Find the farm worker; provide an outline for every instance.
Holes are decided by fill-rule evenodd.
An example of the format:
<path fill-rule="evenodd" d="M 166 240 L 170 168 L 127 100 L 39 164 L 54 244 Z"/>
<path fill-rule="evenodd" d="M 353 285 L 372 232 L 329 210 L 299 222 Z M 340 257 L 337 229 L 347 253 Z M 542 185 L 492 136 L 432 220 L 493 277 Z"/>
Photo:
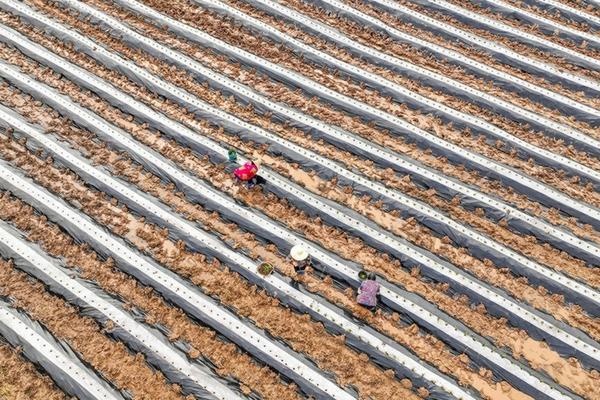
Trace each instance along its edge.
<path fill-rule="evenodd" d="M 291 248 L 290 255 L 291 261 L 294 267 L 295 272 L 298 274 L 303 274 L 306 267 L 310 265 L 310 259 L 308 251 L 300 245 L 296 245 Z"/>
<path fill-rule="evenodd" d="M 376 276 L 374 273 L 370 273 L 367 278 L 367 279 L 362 282 L 358 290 L 357 301 L 360 305 L 364 306 L 372 310 L 374 310 L 378 303 L 377 297 L 379 293 L 380 288 L 380 284 L 376 280 Z"/>
<path fill-rule="evenodd" d="M 237 160 L 237 152 L 234 150 L 236 149 L 229 149 L 228 152 L 228 160 L 231 162 L 236 162 Z"/>
<path fill-rule="evenodd" d="M 239 181 L 247 182 L 248 188 L 253 187 L 256 183 L 256 177 L 258 170 L 258 166 L 252 161 L 248 161 L 242 166 L 234 170 L 234 174 Z"/>

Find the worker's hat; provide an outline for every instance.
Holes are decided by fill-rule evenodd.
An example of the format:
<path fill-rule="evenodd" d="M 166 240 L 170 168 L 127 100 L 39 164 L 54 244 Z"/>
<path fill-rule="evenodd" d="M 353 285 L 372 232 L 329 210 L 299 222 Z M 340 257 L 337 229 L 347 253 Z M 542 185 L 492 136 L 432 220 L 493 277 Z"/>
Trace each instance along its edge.
<path fill-rule="evenodd" d="M 293 246 L 290 252 L 290 257 L 296 261 L 302 261 L 308 258 L 309 254 L 301 245 L 296 245 L 294 246 Z"/>

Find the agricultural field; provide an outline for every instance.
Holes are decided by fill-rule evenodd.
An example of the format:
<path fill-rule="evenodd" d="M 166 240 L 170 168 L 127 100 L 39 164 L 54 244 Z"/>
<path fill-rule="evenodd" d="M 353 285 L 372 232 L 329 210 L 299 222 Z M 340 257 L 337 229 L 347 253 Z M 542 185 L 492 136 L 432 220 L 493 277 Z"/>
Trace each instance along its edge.
<path fill-rule="evenodd" d="M 419 400 L 600 400 L 600 1 L 587 0 L 0 0 L 0 400 L 194 400 Z M 237 177 L 253 162 L 259 173 L 248 185 Z M 365 307 L 363 297 L 377 285 L 376 307 Z"/>

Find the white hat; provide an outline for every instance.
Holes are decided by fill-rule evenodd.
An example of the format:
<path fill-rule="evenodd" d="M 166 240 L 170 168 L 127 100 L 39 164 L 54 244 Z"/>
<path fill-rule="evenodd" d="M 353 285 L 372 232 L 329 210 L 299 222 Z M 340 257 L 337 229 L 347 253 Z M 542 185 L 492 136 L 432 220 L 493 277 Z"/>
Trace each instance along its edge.
<path fill-rule="evenodd" d="M 302 261 L 306 259 L 309 255 L 307 251 L 300 245 L 297 245 L 293 246 L 290 252 L 290 256 L 296 261 Z"/>

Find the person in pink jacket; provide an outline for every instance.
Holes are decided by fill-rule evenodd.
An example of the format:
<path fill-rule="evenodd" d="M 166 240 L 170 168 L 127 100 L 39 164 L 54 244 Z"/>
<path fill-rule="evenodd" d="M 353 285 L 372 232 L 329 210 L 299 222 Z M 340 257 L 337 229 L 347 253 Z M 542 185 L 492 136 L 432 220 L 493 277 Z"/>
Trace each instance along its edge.
<path fill-rule="evenodd" d="M 368 308 L 373 311 L 377 305 L 378 301 L 378 297 L 380 289 L 380 284 L 376 280 L 376 276 L 374 273 L 370 273 L 367 278 L 367 279 L 362 282 L 358 290 L 357 300 L 358 304 Z"/>
<path fill-rule="evenodd" d="M 249 188 L 253 187 L 256 183 L 256 178 L 258 171 L 258 166 L 252 161 L 248 161 L 242 166 L 234 170 L 234 174 L 239 181 L 246 182 L 248 187 Z"/>

